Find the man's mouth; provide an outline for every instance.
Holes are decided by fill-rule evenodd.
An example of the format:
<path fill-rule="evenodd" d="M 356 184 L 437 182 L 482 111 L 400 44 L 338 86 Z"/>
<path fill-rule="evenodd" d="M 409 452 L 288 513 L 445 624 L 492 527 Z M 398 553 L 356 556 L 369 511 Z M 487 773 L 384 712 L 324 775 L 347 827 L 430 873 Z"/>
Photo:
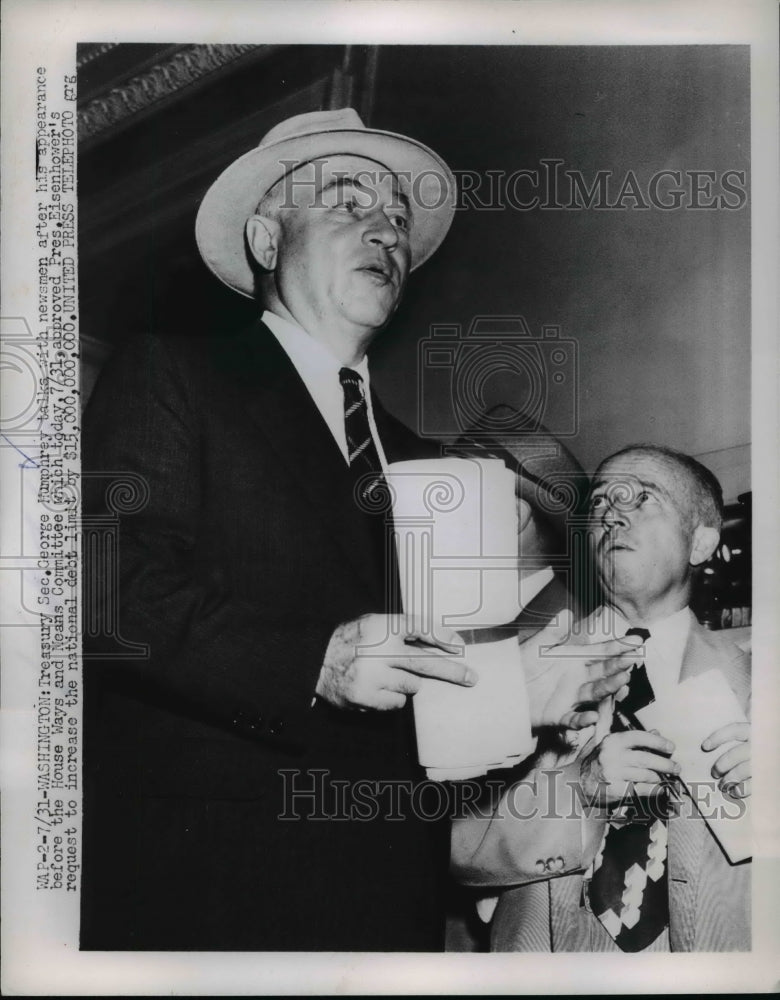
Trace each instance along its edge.
<path fill-rule="evenodd" d="M 358 270 L 362 271 L 371 275 L 383 283 L 387 283 L 392 282 L 393 278 L 392 269 L 387 263 L 380 261 L 372 261 L 358 267 Z"/>
<path fill-rule="evenodd" d="M 608 537 L 603 538 L 600 544 L 600 548 L 603 554 L 608 554 L 615 551 L 633 551 L 632 547 L 620 540 L 612 539 Z"/>

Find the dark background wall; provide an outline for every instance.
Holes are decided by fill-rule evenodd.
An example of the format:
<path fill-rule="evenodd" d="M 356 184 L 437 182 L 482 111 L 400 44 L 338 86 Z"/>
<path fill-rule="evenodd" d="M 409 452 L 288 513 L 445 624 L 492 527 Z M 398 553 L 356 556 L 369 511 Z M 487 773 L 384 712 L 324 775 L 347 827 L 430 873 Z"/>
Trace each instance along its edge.
<path fill-rule="evenodd" d="M 284 116 L 318 108 L 354 105 L 374 127 L 406 133 L 432 146 L 457 171 L 482 181 L 474 196 L 465 198 L 441 250 L 411 278 L 407 299 L 372 354 L 372 374 L 387 405 L 410 425 L 459 430 L 447 367 L 420 368 L 420 345 L 436 326 L 460 327 L 462 340 L 474 317 L 524 317 L 531 337 L 540 339 L 543 326 L 558 326 L 566 347 L 563 384 L 553 383 L 549 341 L 538 352 L 544 386 L 536 411 L 552 428 L 573 433 L 568 442 L 589 467 L 620 445 L 640 439 L 666 443 L 698 455 L 720 475 L 729 498 L 749 488 L 750 199 L 723 191 L 724 171 L 743 171 L 749 184 L 749 67 L 746 46 L 617 47 L 313 46 L 81 46 L 80 93 L 82 132 L 79 162 L 81 297 L 87 384 L 108 346 L 142 327 L 219 330 L 250 317 L 253 307 L 223 289 L 199 262 L 191 231 L 199 198 L 219 171 Z M 608 171 L 607 203 L 614 203 L 630 170 L 637 180 L 640 199 L 624 198 L 622 208 L 533 208 L 478 208 L 488 200 L 488 180 L 522 169 L 543 171 L 543 159 L 561 160 L 560 171 L 578 171 L 590 187 L 600 171 Z M 525 376 L 488 362 L 482 398 L 522 405 L 534 387 Z M 662 169 L 683 171 L 683 206 L 667 212 L 648 203 L 648 184 Z M 715 171 L 715 185 L 697 200 L 704 205 L 721 195 L 735 208 L 694 208 L 690 171 Z M 557 203 L 567 204 L 571 195 L 564 178 Z M 529 181 L 516 189 L 524 199 L 532 195 Z M 505 333 L 513 324 L 483 323 Z"/>

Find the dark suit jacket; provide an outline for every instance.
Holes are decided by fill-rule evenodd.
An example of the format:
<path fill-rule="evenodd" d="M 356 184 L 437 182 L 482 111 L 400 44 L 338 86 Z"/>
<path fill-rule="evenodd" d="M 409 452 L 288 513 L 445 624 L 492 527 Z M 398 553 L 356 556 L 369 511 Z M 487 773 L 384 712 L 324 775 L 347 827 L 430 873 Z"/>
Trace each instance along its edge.
<path fill-rule="evenodd" d="M 238 336 L 212 340 L 144 338 L 127 346 L 110 361 L 90 400 L 84 435 L 87 644 L 85 744 L 85 815 L 81 947 L 87 949 L 430 950 L 442 944 L 429 824 L 383 819 L 328 819 L 336 810 L 332 781 L 403 781 L 418 776 L 410 712 L 343 712 L 312 700 L 326 646 L 337 623 L 394 607 L 394 563 L 380 556 L 384 521 L 355 509 L 352 474 L 311 397 L 275 337 L 260 323 Z M 420 457 L 431 450 L 374 402 L 376 422 L 389 461 Z M 130 642 L 148 644 L 148 657 L 131 656 Z M 304 814 L 314 808 L 313 818 L 279 819 L 280 815 Z M 116 554 L 110 541 L 119 509 Z M 322 781 L 315 806 L 309 791 Z"/>

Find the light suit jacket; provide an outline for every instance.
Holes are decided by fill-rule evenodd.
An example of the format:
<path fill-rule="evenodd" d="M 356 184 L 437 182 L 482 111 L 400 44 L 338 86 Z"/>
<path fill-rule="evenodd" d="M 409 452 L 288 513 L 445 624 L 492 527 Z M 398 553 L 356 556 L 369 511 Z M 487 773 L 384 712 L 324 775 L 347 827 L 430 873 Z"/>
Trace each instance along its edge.
<path fill-rule="evenodd" d="M 605 818 L 583 821 L 581 805 L 572 790 L 579 778 L 579 760 L 553 771 L 538 770 L 522 782 L 509 787 L 493 813 L 457 821 L 453 832 L 452 867 L 456 877 L 469 886 L 506 887 L 498 901 L 491 930 L 491 951 L 612 951 L 600 922 L 583 906 L 583 875 L 601 841 Z M 669 825 L 668 863 L 670 915 L 670 946 L 672 951 L 741 951 L 750 949 L 750 862 L 731 864 L 687 795 Z M 680 675 L 681 680 L 715 668 L 721 671 L 746 711 L 750 701 L 750 658 L 719 633 L 709 632 L 694 622 L 687 642 Z"/>

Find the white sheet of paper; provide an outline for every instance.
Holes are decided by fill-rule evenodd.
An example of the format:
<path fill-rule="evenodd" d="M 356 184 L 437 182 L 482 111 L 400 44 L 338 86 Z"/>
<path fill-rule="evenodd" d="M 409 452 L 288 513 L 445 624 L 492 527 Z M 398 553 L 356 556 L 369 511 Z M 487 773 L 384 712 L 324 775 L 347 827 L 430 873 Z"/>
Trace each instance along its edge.
<path fill-rule="evenodd" d="M 701 749 L 701 742 L 717 729 L 731 723 L 748 721 L 734 693 L 720 671 L 712 670 L 689 678 L 681 682 L 670 696 L 662 698 L 635 713 L 645 729 L 657 729 L 662 735 L 676 743 L 673 758 L 681 765 L 681 776 L 706 823 L 731 861 L 737 862 L 752 856 L 752 833 L 748 798 L 739 803 L 721 794 L 711 774 L 713 763 L 737 741 L 724 745 L 714 751 L 706 752 Z"/>
<path fill-rule="evenodd" d="M 509 638 L 498 642 L 473 645 L 466 648 L 466 661 L 480 676 L 474 687 L 467 688 L 430 678 L 424 680 L 413 700 L 419 759 L 430 777 L 436 780 L 458 780 L 477 776 L 497 767 L 510 766 L 532 753 L 536 742 L 531 733 L 528 701 L 517 639 Z"/>

